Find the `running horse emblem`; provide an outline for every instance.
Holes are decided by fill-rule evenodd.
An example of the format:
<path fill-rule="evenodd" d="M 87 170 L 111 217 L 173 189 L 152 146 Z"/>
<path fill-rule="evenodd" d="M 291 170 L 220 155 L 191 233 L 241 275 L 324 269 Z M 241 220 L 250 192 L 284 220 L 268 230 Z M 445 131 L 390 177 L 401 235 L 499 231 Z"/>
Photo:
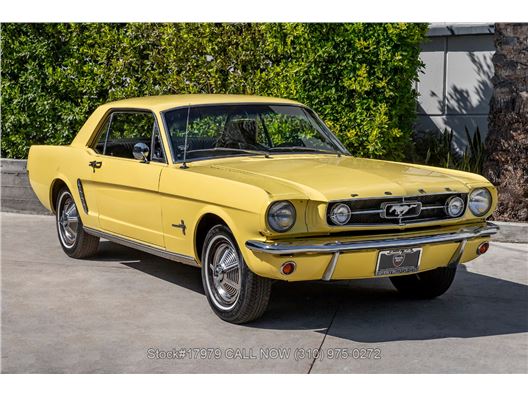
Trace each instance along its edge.
<path fill-rule="evenodd" d="M 417 204 L 409 204 L 405 205 L 404 204 L 400 205 L 395 205 L 390 207 L 389 212 L 390 213 L 394 213 L 396 216 L 401 217 L 406 214 L 409 210 L 418 206 Z"/>

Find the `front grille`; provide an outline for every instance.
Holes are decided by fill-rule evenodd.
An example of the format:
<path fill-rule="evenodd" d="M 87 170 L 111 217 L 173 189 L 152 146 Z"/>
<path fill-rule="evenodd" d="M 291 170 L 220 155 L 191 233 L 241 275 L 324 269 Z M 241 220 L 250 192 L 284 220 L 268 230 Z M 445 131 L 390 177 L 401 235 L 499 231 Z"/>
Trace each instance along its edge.
<path fill-rule="evenodd" d="M 363 199 L 357 199 L 331 202 L 328 206 L 327 211 L 327 223 L 331 226 L 341 226 L 335 224 L 331 218 L 331 211 L 334 206 L 341 204 L 347 205 L 351 214 L 350 220 L 342 226 L 383 225 L 399 225 L 412 224 L 450 219 L 455 219 L 446 213 L 445 208 L 446 202 L 453 197 L 460 197 L 464 202 L 464 207 L 466 207 L 467 201 L 467 194 L 463 193 L 445 193 L 439 194 L 399 197 L 386 197 Z M 399 209 L 403 211 L 408 210 L 403 214 L 398 211 Z M 465 210 L 458 216 L 462 216 Z"/>

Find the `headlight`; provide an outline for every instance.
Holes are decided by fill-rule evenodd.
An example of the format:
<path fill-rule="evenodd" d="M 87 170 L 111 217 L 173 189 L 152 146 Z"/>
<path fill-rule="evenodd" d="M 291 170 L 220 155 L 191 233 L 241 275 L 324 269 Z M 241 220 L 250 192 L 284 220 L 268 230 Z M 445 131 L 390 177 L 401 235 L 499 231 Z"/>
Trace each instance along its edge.
<path fill-rule="evenodd" d="M 348 205 L 344 204 L 340 204 L 334 205 L 330 211 L 330 218 L 333 223 L 337 225 L 343 225 L 347 224 L 351 217 L 351 211 Z"/>
<path fill-rule="evenodd" d="M 472 191 L 469 196 L 469 201 L 468 206 L 472 213 L 476 216 L 482 216 L 489 211 L 492 201 L 491 195 L 488 189 L 483 188 L 479 188 Z"/>
<path fill-rule="evenodd" d="M 288 201 L 280 201 L 274 203 L 269 207 L 267 215 L 267 222 L 271 229 L 277 232 L 285 232 L 292 228 L 295 223 L 296 217 L 296 212 L 294 206 Z"/>
<path fill-rule="evenodd" d="M 454 196 L 449 198 L 446 202 L 445 207 L 445 212 L 451 217 L 457 217 L 461 216 L 463 212 L 465 207 L 464 200 L 458 196 Z"/>

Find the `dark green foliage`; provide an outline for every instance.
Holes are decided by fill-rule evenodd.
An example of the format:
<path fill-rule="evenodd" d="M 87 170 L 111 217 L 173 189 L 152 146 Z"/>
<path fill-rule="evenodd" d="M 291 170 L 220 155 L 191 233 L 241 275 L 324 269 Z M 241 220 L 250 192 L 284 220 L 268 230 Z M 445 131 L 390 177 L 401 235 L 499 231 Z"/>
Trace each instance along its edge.
<path fill-rule="evenodd" d="M 465 132 L 468 145 L 458 165 L 457 169 L 469 172 L 482 174 L 483 170 L 483 165 L 485 158 L 485 145 L 482 139 L 480 131 L 478 127 L 472 137 L 470 134 L 466 126 L 465 128 Z"/>
<path fill-rule="evenodd" d="M 454 150 L 453 139 L 453 130 L 449 130 L 445 129 L 443 133 L 436 133 L 428 132 L 416 138 L 416 150 L 413 162 L 421 163 L 429 165 L 455 169 L 475 173 L 482 174 L 482 168 L 485 157 L 485 147 L 478 126 L 472 136 L 466 126 L 465 131 L 466 141 L 468 142 L 467 146 L 462 154 L 458 153 Z"/>
<path fill-rule="evenodd" d="M 2 24 L 2 153 L 3 157 L 24 158 L 31 144 L 68 144 L 89 115 L 98 105 L 112 100 L 147 95 L 190 93 L 231 93 L 269 95 L 299 100 L 314 109 L 355 155 L 402 160 L 407 145 L 411 144 L 411 129 L 415 113 L 415 96 L 414 84 L 419 66 L 419 46 L 427 28 L 425 24 L 294 24 Z"/>

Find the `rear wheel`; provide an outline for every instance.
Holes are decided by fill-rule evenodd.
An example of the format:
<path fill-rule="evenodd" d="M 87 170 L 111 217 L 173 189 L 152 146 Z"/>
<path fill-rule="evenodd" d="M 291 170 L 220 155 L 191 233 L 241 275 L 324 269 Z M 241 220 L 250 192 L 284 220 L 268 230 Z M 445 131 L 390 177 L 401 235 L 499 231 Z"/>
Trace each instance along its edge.
<path fill-rule="evenodd" d="M 202 278 L 204 290 L 209 303 L 214 312 L 222 319 L 228 322 L 238 324 L 250 322 L 262 316 L 266 309 L 269 301 L 272 281 L 254 274 L 247 266 L 232 234 L 225 225 L 215 225 L 208 233 L 205 239 L 202 254 Z"/>
<path fill-rule="evenodd" d="M 398 276 L 390 277 L 391 282 L 399 292 L 408 297 L 424 299 L 432 299 L 445 293 L 451 285 L 455 277 L 456 272 L 456 268 L 441 267 L 436 269 L 416 274 Z"/>
<path fill-rule="evenodd" d="M 84 231 L 82 222 L 80 217 L 74 200 L 70 192 L 67 188 L 63 188 L 58 195 L 56 203 L 56 223 L 58 235 L 61 246 L 66 254 L 73 258 L 85 258 L 95 254 L 98 248 L 99 238 L 89 234 Z"/>

